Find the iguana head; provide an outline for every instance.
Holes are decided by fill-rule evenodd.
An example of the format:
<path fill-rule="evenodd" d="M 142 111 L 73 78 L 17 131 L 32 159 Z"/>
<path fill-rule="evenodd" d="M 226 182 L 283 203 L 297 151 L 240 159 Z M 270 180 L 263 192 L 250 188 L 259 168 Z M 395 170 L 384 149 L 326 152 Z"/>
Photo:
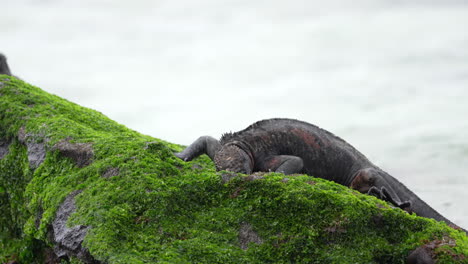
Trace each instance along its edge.
<path fill-rule="evenodd" d="M 379 169 L 371 168 L 366 168 L 358 171 L 354 179 L 350 184 L 350 188 L 357 190 L 362 193 L 367 193 L 372 187 L 376 187 L 380 190 L 383 186 L 389 190 L 395 188 L 387 179 L 392 176 L 387 173 Z M 394 196 L 396 194 L 391 194 Z"/>
<path fill-rule="evenodd" d="M 214 158 L 214 162 L 216 166 L 217 171 L 223 170 L 241 173 L 248 174 L 252 173 L 253 166 L 253 162 L 250 155 L 245 151 L 235 145 L 224 145 L 216 154 Z"/>
<path fill-rule="evenodd" d="M 367 169 L 362 169 L 357 172 L 356 175 L 350 185 L 350 188 L 357 190 L 362 193 L 367 193 L 372 186 L 377 186 L 381 185 L 377 182 L 382 180 L 380 173 L 380 172 L 372 168 L 365 168 Z"/>

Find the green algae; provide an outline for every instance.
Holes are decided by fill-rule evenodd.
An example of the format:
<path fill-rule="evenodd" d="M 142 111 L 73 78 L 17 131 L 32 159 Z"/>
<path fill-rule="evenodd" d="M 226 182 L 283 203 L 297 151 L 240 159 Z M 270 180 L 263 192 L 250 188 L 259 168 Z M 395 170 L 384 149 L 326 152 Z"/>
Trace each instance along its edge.
<path fill-rule="evenodd" d="M 84 108 L 11 77 L 2 75 L 0 79 L 0 139 L 11 142 L 8 153 L 0 162 L 0 262 L 16 259 L 23 263 L 41 263 L 45 250 L 54 246 L 48 237 L 50 226 L 60 205 L 69 194 L 77 190 L 81 191 L 75 198 L 77 210 L 68 221 L 68 226 L 83 225 L 91 227 L 83 244 L 98 261 L 109 263 L 403 263 L 409 252 L 424 244 L 432 245 L 440 263 L 467 263 L 468 240 L 465 234 L 433 220 L 410 215 L 379 200 L 334 183 L 304 175 L 287 176 L 273 173 L 254 176 L 235 176 L 226 183 L 206 155 L 186 164 L 171 153 L 182 150 L 180 146 L 135 132 L 107 118 L 99 112 Z M 63 139 L 73 143 L 90 143 L 93 149 L 92 164 L 79 168 L 73 159 L 62 155 L 54 146 Z M 37 169 L 29 168 L 27 148 L 19 138 L 20 133 L 25 134 L 27 142 L 43 143 L 48 154 Z M 250 236 L 261 239 L 242 238 L 240 231 L 245 225 L 249 227 Z M 72 258 L 71 263 L 81 263 L 78 259 Z M 243 246 L 241 240 L 248 241 Z"/>

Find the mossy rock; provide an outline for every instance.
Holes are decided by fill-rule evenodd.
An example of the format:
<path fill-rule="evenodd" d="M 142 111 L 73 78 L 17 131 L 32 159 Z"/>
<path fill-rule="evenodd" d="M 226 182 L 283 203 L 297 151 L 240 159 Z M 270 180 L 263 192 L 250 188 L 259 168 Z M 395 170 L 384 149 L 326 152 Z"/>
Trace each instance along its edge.
<path fill-rule="evenodd" d="M 441 263 L 468 263 L 468 240 L 465 233 L 455 230 L 440 222 L 408 214 L 381 201 L 332 182 L 305 175 L 260 174 L 248 176 L 216 172 L 210 160 L 204 156 L 188 163 L 180 161 L 171 153 L 182 150 L 181 146 L 135 132 L 111 120 L 100 113 L 74 104 L 10 76 L 0 75 L 0 262 L 39 263 L 58 263 L 66 261 L 79 263 L 403 263 L 410 252 L 423 245 Z M 72 245 L 62 241 L 64 236 L 71 236 Z"/>

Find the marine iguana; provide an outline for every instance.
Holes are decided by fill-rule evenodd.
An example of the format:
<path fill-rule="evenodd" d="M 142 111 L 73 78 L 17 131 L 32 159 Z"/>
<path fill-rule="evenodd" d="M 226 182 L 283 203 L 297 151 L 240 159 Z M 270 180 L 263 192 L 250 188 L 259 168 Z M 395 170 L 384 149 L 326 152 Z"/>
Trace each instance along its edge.
<path fill-rule="evenodd" d="M 224 134 L 219 141 L 209 136 L 202 136 L 181 152 L 174 155 L 185 161 L 189 161 L 203 154 L 207 154 L 214 162 L 217 170 L 224 170 L 247 174 L 258 171 L 267 172 L 271 171 L 287 174 L 302 173 L 321 178 L 327 179 L 367 194 L 373 195 L 409 212 L 413 212 L 417 215 L 445 222 L 454 228 L 460 228 L 437 212 L 399 181 L 372 163 L 361 153 L 348 143 L 330 132 L 311 124 L 299 120 L 276 118 L 258 121 L 240 132 Z"/>

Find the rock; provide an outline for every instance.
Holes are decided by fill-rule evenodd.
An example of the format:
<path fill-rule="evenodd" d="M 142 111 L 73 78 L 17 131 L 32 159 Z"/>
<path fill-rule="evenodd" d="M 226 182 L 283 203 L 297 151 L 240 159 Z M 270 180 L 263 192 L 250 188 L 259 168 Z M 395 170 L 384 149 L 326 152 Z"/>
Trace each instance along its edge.
<path fill-rule="evenodd" d="M 58 142 L 58 143 L 54 145 L 53 149 L 58 151 L 64 156 L 69 158 L 73 160 L 78 167 L 82 168 L 92 163 L 93 154 L 92 143 L 71 143 L 69 138 L 68 138 Z"/>
<path fill-rule="evenodd" d="M 7 155 L 9 150 L 9 145 L 12 143 L 5 140 L 0 139 L 0 160 Z"/>
<path fill-rule="evenodd" d="M 108 168 L 101 176 L 104 178 L 108 178 L 119 175 L 120 173 L 119 169 L 118 168 L 110 167 L 112 168 Z"/>
<path fill-rule="evenodd" d="M 45 249 L 44 250 L 44 263 L 47 264 L 60 264 L 61 262 L 60 258 L 54 253 L 53 249 L 47 248 Z"/>
<path fill-rule="evenodd" d="M 18 133 L 18 137 L 19 141 L 27 147 L 28 156 L 29 164 L 32 169 L 36 169 L 41 165 L 45 158 L 46 154 L 44 139 L 42 135 L 38 135 L 31 133 L 26 133 L 25 128 L 21 127 Z"/>
<path fill-rule="evenodd" d="M 430 249 L 424 246 L 421 246 L 411 252 L 407 259 L 407 264 L 431 264 L 435 263 L 432 257 L 433 254 L 430 253 L 432 253 Z"/>
<path fill-rule="evenodd" d="M 99 263 L 90 254 L 88 250 L 82 247 L 82 243 L 90 227 L 79 225 L 70 228 L 66 225 L 69 217 L 76 209 L 74 199 L 81 191 L 74 191 L 66 197 L 65 201 L 60 206 L 56 214 L 56 216 L 52 224 L 52 228 L 53 232 L 52 236 L 55 244 L 54 251 L 57 257 L 68 260 L 71 257 L 75 257 L 86 263 Z"/>
<path fill-rule="evenodd" d="M 221 172 L 217 174 L 221 176 L 221 182 L 223 183 L 227 183 L 233 179 L 239 176 L 237 173 L 225 172 Z"/>
<path fill-rule="evenodd" d="M 8 159 L 0 159 L 0 183 L 0 262 L 14 260 L 20 263 L 56 263 L 60 260 L 75 263 L 308 263 L 403 263 L 407 261 L 427 261 L 427 255 L 440 263 L 466 263 L 468 255 L 468 240 L 464 234 L 440 222 L 411 215 L 369 195 L 364 195 L 338 184 L 306 175 L 285 175 L 274 173 L 247 175 L 217 172 L 208 157 L 201 157 L 189 164 L 179 160 L 173 153 L 182 150 L 181 146 L 143 135 L 116 123 L 98 112 L 84 108 L 11 77 L 11 81 L 5 80 L 0 93 L 0 128 L 2 138 L 14 140 L 0 142 L 0 153 L 9 153 Z M 26 152 L 15 143 L 15 137 L 28 148 Z"/>
<path fill-rule="evenodd" d="M 238 237 L 240 246 L 243 250 L 247 250 L 250 243 L 261 244 L 263 243 L 263 241 L 258 234 L 254 231 L 252 226 L 248 223 L 245 223 L 245 222 L 241 224 Z"/>

